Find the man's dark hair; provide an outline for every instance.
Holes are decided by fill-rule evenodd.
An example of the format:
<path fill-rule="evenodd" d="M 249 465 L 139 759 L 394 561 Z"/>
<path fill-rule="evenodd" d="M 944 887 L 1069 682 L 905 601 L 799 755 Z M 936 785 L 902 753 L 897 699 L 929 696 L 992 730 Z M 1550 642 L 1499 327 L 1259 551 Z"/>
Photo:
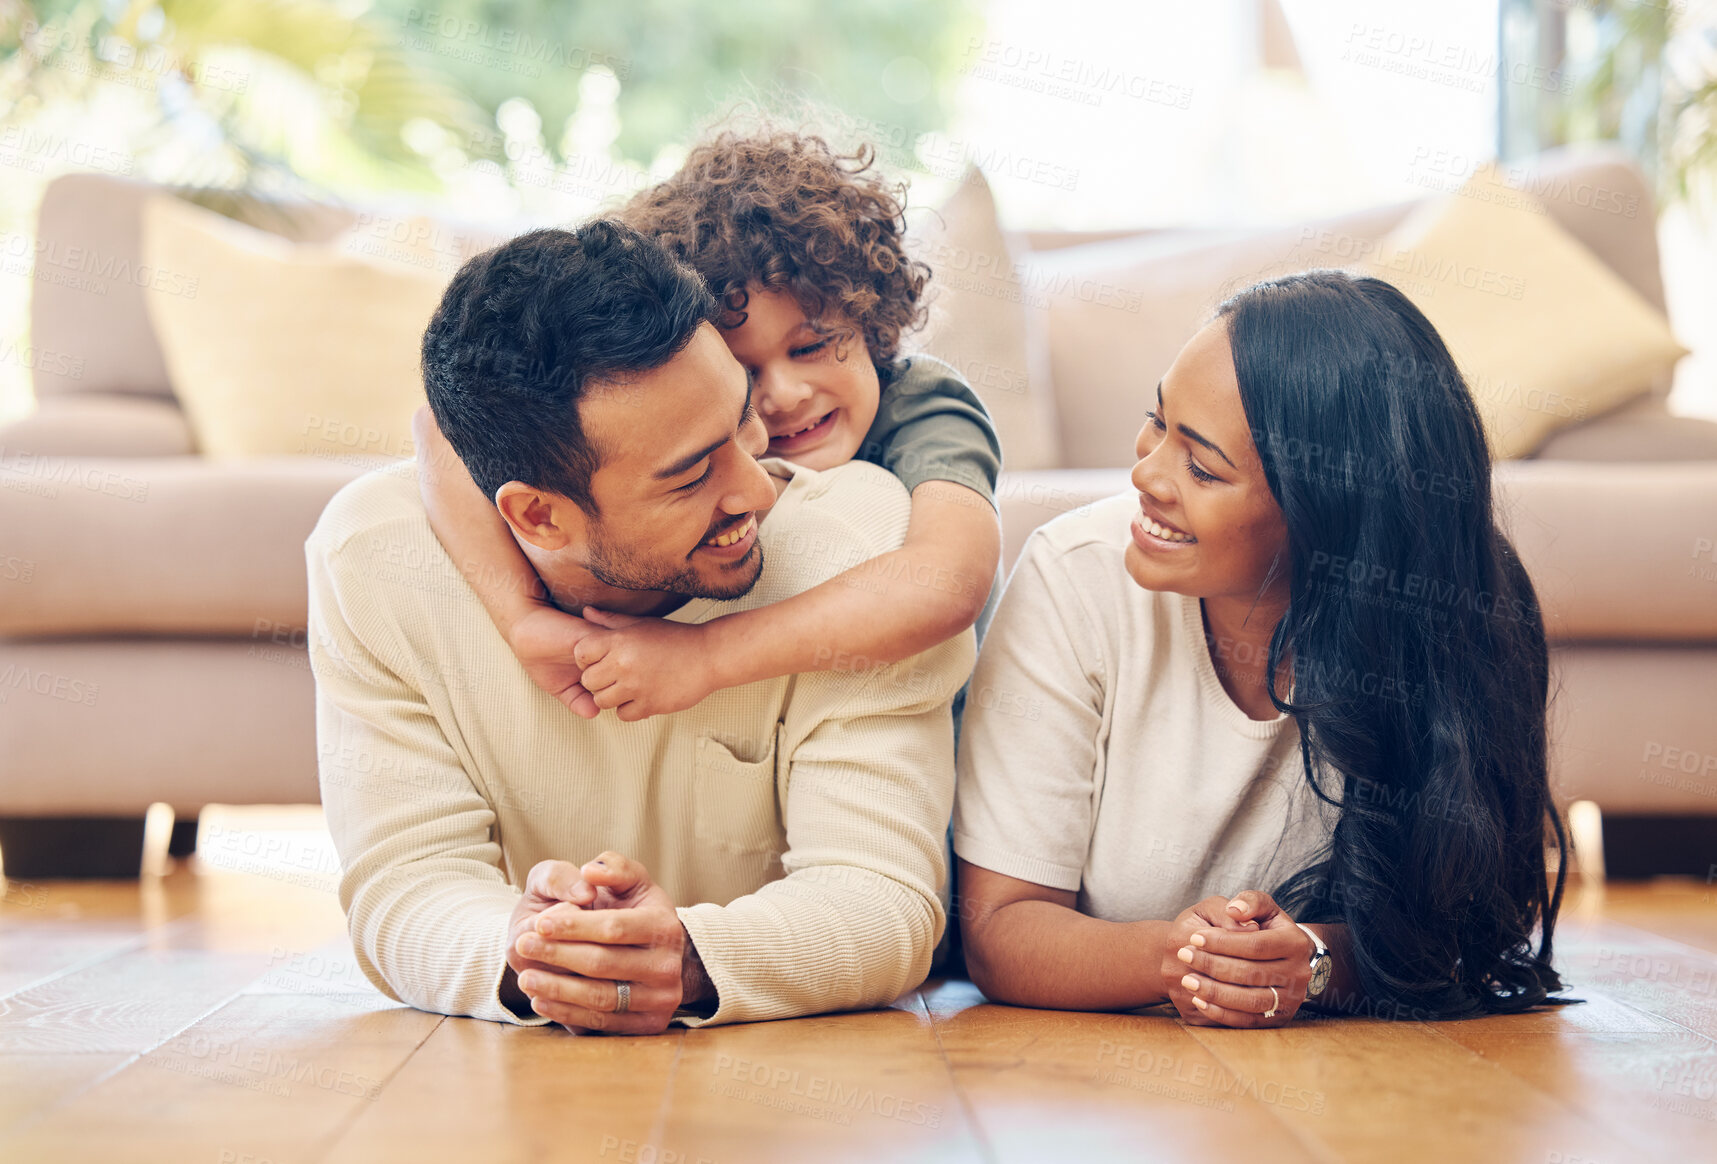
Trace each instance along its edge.
<path fill-rule="evenodd" d="M 579 404 L 590 386 L 619 382 L 662 366 L 685 348 L 702 322 L 713 320 L 717 305 L 698 274 L 648 237 L 613 220 L 597 219 L 571 230 L 547 229 L 526 233 L 467 261 L 450 282 L 422 340 L 422 367 L 428 400 L 438 425 L 487 497 L 511 479 L 568 497 L 588 513 L 597 512 L 589 485 L 602 457 L 580 423 Z"/>

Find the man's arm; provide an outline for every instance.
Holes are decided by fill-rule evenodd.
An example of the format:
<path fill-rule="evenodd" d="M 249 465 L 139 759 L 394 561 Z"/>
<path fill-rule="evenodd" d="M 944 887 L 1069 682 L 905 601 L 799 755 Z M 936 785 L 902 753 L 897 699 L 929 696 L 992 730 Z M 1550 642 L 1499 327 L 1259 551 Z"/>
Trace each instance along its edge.
<path fill-rule="evenodd" d="M 373 984 L 391 997 L 428 1011 L 534 1025 L 548 1020 L 509 1009 L 502 1001 L 509 919 L 521 896 L 503 873 L 492 808 L 473 783 L 412 676 L 431 661 L 410 659 L 394 628 L 402 613 L 366 570 L 356 539 L 348 550 L 320 527 L 307 544 L 310 591 L 309 647 L 316 681 L 319 764 L 323 805 L 342 865 L 340 895 L 358 964 Z"/>
<path fill-rule="evenodd" d="M 969 631 L 892 667 L 859 666 L 796 676 L 780 744 L 787 767 L 782 797 L 789 850 L 782 858 L 788 876 L 724 906 L 705 904 L 679 910 L 716 992 L 718 1006 L 707 1022 L 749 1021 L 884 1005 L 923 981 L 946 920 L 938 892 L 947 874 L 944 845 L 953 792 L 953 738 L 949 702 L 969 673 L 975 648 Z"/>

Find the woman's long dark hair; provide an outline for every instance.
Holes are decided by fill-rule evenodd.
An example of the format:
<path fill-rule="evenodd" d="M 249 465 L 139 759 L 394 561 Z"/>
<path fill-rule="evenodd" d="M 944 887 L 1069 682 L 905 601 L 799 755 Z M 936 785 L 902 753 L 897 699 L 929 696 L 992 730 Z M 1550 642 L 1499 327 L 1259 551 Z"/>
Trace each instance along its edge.
<path fill-rule="evenodd" d="M 1290 603 L 1271 641 L 1268 670 L 1272 700 L 1299 725 L 1305 775 L 1319 798 L 1340 808 L 1328 854 L 1281 885 L 1277 900 L 1300 921 L 1346 922 L 1367 1003 L 1419 1018 L 1526 1010 L 1563 986 L 1551 966 L 1553 930 L 1565 880 L 1560 860 L 1554 890 L 1547 885 L 1546 840 L 1567 849 L 1548 782 L 1546 726 L 1549 666 L 1542 618 L 1533 586 L 1493 517 L 1490 455 L 1471 392 L 1427 317 L 1382 280 L 1317 269 L 1255 285 L 1222 304 L 1243 406 L 1268 482 L 1286 523 Z M 1283 657 L 1290 659 L 1294 687 L 1285 700 L 1274 679 Z"/>

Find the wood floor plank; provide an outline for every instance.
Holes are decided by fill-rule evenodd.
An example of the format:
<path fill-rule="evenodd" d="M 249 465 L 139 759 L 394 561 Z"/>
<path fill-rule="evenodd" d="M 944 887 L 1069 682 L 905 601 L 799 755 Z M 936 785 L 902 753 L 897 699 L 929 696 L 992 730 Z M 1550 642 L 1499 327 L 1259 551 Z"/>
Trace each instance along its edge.
<path fill-rule="evenodd" d="M 997 1161 L 1073 1160 L 1210 1161 L 1257 1159 L 1292 1162 L 1318 1159 L 1282 1121 L 1282 1111 L 1301 1107 L 1322 1120 L 1324 1097 L 1298 1077 L 1284 1073 L 1247 1077 L 1226 1069 L 1173 1019 L 1160 1014 L 1118 1015 L 1042 1011 L 989 1005 L 969 982 L 948 982 L 924 992 L 963 1099 L 970 1105 L 986 1145 Z"/>
<path fill-rule="evenodd" d="M 883 1010 L 687 1032 L 660 1138 L 659 1150 L 681 1152 L 687 1161 L 861 1161 L 902 1160 L 979 1161 L 985 1157 L 926 1012 L 914 993 Z"/>
<path fill-rule="evenodd" d="M 119 920 L 87 922 L 60 919 L 22 920 L 7 918 L 0 926 L 0 999 L 35 984 L 139 945 L 146 931 L 140 923 Z"/>
<path fill-rule="evenodd" d="M 1632 1010 L 1590 991 L 1588 1006 L 1567 1008 L 1556 1015 L 1522 1016 L 1550 1020 L 1531 1025 L 1509 1016 L 1435 1025 L 1435 1032 L 1497 1065 L 1656 1160 L 1693 1160 L 1710 1154 L 1717 1137 L 1717 1104 L 1712 1093 L 1717 1086 L 1717 1043 L 1659 1019 L 1652 1031 L 1595 1030 L 1579 1021 L 1601 1013 L 1605 1005 L 1617 1013 Z"/>
<path fill-rule="evenodd" d="M 469 1164 L 554 1164 L 561 1161 L 613 1161 L 617 1164 L 667 1164 L 675 1158 L 639 1149 L 660 1142 L 654 1135 L 683 1035 L 677 1031 L 658 1038 L 577 1037 L 559 1028 L 528 1028 L 453 1017 L 440 1024 L 373 1102 L 365 1103 L 325 1157 L 327 1164 Z"/>
<path fill-rule="evenodd" d="M 1082 1015 L 989 1006 L 968 982 L 936 982 L 887 1011 L 684 1032 L 655 1039 L 588 1038 L 425 1014 L 386 1000 L 357 970 L 335 897 L 299 867 L 322 850 L 294 835 L 281 869 L 197 862 L 143 882 L 12 885 L 0 902 L 0 1159 L 138 1161 L 519 1161 L 681 1164 L 840 1159 L 1288 1161 L 1676 1161 L 1712 1158 L 1717 1129 L 1717 905 L 1702 884 L 1611 887 L 1603 898 L 1572 899 L 1559 933 L 1558 964 L 1583 1006 L 1445 1025 L 1312 1019 L 1272 1033 L 1188 1028 L 1166 1015 Z"/>
<path fill-rule="evenodd" d="M 388 1079 L 443 1019 L 438 1016 L 388 1003 L 368 1010 L 324 997 L 280 994 L 241 996 L 48 1114 L 0 1146 L 0 1154 L 16 1160 L 101 1160 L 109 1164 L 174 1164 L 186 1160 L 256 1159 L 310 1164 L 360 1109 L 380 1096 Z"/>
<path fill-rule="evenodd" d="M 1581 997 L 1584 991 L 1600 992 L 1631 1007 L 1709 1038 L 1717 1040 L 1717 958 L 1680 943 L 1627 926 L 1609 923 L 1557 944 L 1555 964 L 1573 996 Z"/>
<path fill-rule="evenodd" d="M 1717 955 L 1717 883 L 1691 878 L 1660 878 L 1651 881 L 1612 883 L 1605 887 L 1601 900 L 1591 912 L 1605 921 L 1627 925 L 1694 947 L 1708 954 Z"/>
<path fill-rule="evenodd" d="M 123 1052 L 76 1054 L 0 1054 L 0 1149 L 7 1133 L 26 1121 L 33 1120 L 68 1097 L 84 1090 L 105 1075 L 131 1060 L 133 1055 Z"/>
<path fill-rule="evenodd" d="M 1536 1164 L 1570 1158 L 1611 1162 L 1643 1159 L 1626 1142 L 1585 1119 L 1580 1112 L 1420 1023 L 1343 1017 L 1302 1019 L 1287 1027 L 1265 1031 L 1187 1026 L 1189 1034 L 1238 1076 L 1291 1081 L 1326 1098 L 1318 1114 L 1284 1106 L 1277 1109 L 1283 1120 L 1330 1159 L 1361 1164 L 1382 1160 L 1407 1164 L 1444 1164 L 1452 1160 L 1482 1160 L 1490 1164 Z"/>

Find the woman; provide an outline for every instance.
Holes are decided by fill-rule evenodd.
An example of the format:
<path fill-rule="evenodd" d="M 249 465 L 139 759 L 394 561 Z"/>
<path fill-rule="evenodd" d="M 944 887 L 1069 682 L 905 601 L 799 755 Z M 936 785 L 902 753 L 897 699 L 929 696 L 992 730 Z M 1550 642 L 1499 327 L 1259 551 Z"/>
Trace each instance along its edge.
<path fill-rule="evenodd" d="M 1545 841 L 1563 846 L 1546 770 L 1547 655 L 1536 595 L 1492 515 L 1489 459 L 1476 407 L 1447 350 L 1423 314 L 1386 282 L 1318 270 L 1257 285 L 1231 298 L 1188 344 L 1153 393 L 1129 493 L 1058 518 L 1032 535 L 1010 580 L 975 671 L 963 726 L 955 823 L 965 951 L 972 979 L 994 1000 L 1036 1007 L 1123 1010 L 1170 1001 L 1189 1022 L 1245 1027 L 1283 1025 L 1304 1005 L 1392 1016 L 1442 1017 L 1527 1009 L 1562 987 L 1549 962 L 1563 876 L 1547 885 Z"/>

